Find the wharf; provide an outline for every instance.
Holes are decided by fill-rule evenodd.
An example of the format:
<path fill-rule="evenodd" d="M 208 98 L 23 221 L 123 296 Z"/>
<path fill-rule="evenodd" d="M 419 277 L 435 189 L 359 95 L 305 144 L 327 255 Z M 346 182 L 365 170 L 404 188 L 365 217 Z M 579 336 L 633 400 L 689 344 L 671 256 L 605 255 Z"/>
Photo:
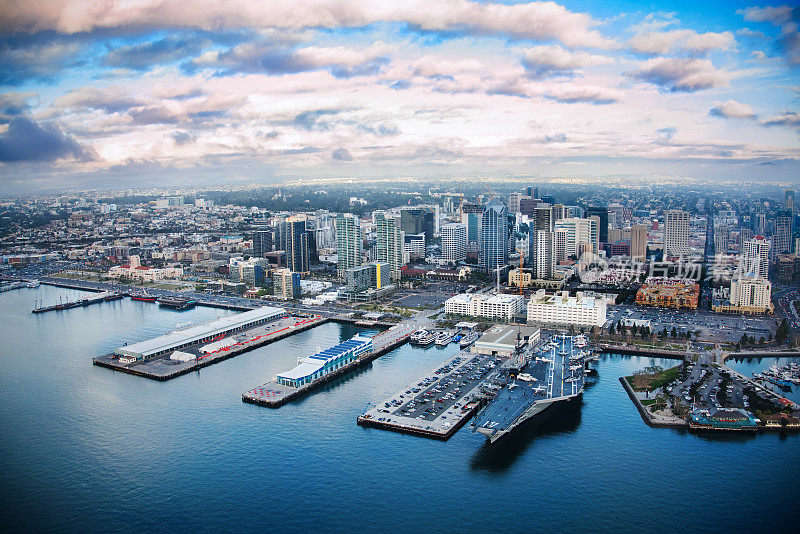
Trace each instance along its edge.
<path fill-rule="evenodd" d="M 271 408 L 277 408 L 289 402 L 305 395 L 324 384 L 334 380 L 351 372 L 356 369 L 365 365 L 382 355 L 406 343 L 416 327 L 410 323 L 405 323 L 394 327 L 373 337 L 372 350 L 363 354 L 353 361 L 311 382 L 300 387 L 293 387 L 278 383 L 275 379 L 242 393 L 243 402 Z"/>
<path fill-rule="evenodd" d="M 84 307 L 93 304 L 116 300 L 122 299 L 124 295 L 120 293 L 108 292 L 103 292 L 91 297 L 84 298 L 74 301 L 62 302 L 49 306 L 38 307 L 32 310 L 32 313 L 42 313 L 50 311 L 57 311 L 70 309 L 80 307 Z"/>
<path fill-rule="evenodd" d="M 356 419 L 359 426 L 376 428 L 441 440 L 447 440 L 469 420 L 484 404 L 487 391 L 485 382 L 506 359 L 499 356 L 472 354 L 469 349 L 457 354 L 415 382 L 397 392 L 381 404 L 366 411 Z"/>
<path fill-rule="evenodd" d="M 159 381 L 165 381 L 203 368 L 284 338 L 294 334 L 327 323 L 330 319 L 317 316 L 307 317 L 291 316 L 283 319 L 240 332 L 233 336 L 237 343 L 208 354 L 200 353 L 199 348 L 208 344 L 200 342 L 180 349 L 180 351 L 193 355 L 197 358 L 189 361 L 170 360 L 169 355 L 128 363 L 121 362 L 118 355 L 111 353 L 93 359 L 94 365 Z"/>

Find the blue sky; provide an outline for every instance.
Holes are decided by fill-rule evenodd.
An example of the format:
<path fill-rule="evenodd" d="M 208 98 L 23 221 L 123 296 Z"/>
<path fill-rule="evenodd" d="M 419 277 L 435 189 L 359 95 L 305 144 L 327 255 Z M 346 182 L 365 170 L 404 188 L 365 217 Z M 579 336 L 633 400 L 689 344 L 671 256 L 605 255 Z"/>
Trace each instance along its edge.
<path fill-rule="evenodd" d="M 622 176 L 638 181 L 652 176 L 768 182 L 796 182 L 800 177 L 800 8 L 784 3 L 722 2 L 600 2 L 342 1 L 303 0 L 270 2 L 139 0 L 134 2 L 10 0 L 0 16 L 0 193 L 78 187 L 123 187 L 217 183 L 267 182 L 294 177 L 510 176 L 583 177 Z"/>

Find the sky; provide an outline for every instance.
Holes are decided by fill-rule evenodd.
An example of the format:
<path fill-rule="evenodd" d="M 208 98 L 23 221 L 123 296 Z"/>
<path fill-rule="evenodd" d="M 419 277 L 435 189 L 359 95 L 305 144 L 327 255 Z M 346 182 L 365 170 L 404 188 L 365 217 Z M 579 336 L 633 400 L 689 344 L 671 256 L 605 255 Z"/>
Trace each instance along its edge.
<path fill-rule="evenodd" d="M 636 183 L 653 177 L 762 183 L 800 182 L 800 8 L 796 4 L 728 1 L 480 2 L 465 0 L 347 0 L 195 1 L 151 0 L 1 0 L 0 5 L 0 194 L 77 188 L 269 183 L 293 178 L 424 177 L 623 177 Z"/>

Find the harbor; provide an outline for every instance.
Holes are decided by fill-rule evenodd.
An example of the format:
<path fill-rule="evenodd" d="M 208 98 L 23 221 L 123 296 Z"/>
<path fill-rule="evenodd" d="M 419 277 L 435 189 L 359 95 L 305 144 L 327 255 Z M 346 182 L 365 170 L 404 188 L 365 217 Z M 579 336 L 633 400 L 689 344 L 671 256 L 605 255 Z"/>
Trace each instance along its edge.
<path fill-rule="evenodd" d="M 273 408 L 277 408 L 308 393 L 324 384 L 349 373 L 407 342 L 414 329 L 411 323 L 403 323 L 383 332 L 372 335 L 361 334 L 327 349 L 306 357 L 298 359 L 298 365 L 292 369 L 278 374 L 270 381 L 247 391 L 242 394 L 242 402 Z"/>
<path fill-rule="evenodd" d="M 93 359 L 94 365 L 159 381 L 165 381 L 200 369 L 324 323 L 330 320 L 316 315 L 289 314 L 283 309 L 264 306 L 253 310 L 193 326 L 189 326 L 152 339 L 121 347 L 115 351 Z"/>

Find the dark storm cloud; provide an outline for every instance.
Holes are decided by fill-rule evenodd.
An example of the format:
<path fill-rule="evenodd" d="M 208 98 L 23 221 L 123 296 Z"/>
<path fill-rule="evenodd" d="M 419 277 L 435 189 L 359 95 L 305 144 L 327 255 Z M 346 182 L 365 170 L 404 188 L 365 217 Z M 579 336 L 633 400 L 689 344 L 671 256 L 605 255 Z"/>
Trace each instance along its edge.
<path fill-rule="evenodd" d="M 41 125 L 26 117 L 16 117 L 10 121 L 8 129 L 4 135 L 0 136 L 0 162 L 49 161 L 71 157 L 81 160 L 91 159 L 89 150 L 83 147 L 69 136 L 60 130 L 57 126 L 50 124 Z"/>

